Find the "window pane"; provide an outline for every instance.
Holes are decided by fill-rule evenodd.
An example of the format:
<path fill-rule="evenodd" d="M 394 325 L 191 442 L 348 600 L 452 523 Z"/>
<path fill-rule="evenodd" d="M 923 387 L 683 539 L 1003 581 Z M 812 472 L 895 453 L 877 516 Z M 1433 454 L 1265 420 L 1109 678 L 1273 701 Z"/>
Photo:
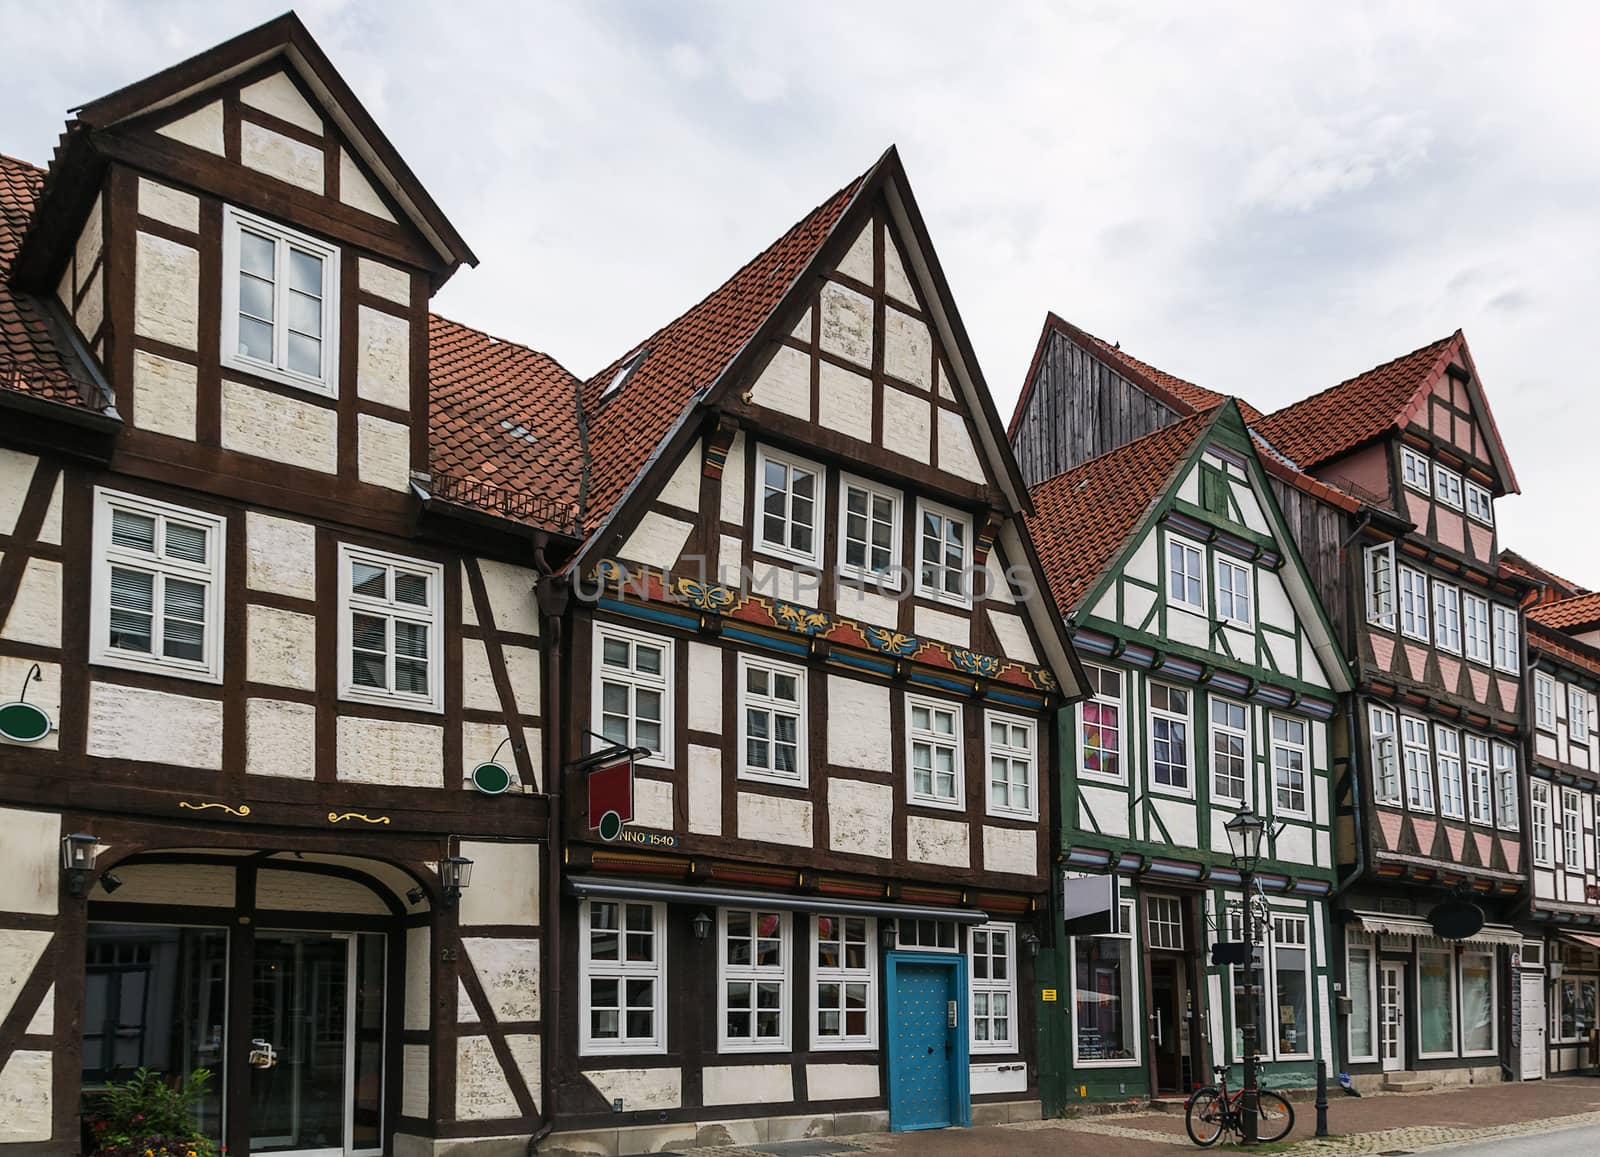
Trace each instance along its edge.
<path fill-rule="evenodd" d="M 165 525 L 164 548 L 168 558 L 202 564 L 207 561 L 207 547 L 208 531 L 203 527 L 169 520 Z"/>
<path fill-rule="evenodd" d="M 320 340 L 291 332 L 288 337 L 287 367 L 295 372 L 315 377 L 321 375 L 322 346 Z"/>
<path fill-rule="evenodd" d="M 273 358 L 273 330 L 270 324 L 247 317 L 241 317 L 239 324 L 239 354 L 265 362 L 271 362 Z"/>
<path fill-rule="evenodd" d="M 1367 952 L 1351 952 L 1348 959 L 1348 987 L 1351 1000 L 1351 1013 L 1349 1019 L 1349 1049 L 1353 1057 L 1364 1057 L 1374 1055 L 1372 1032 L 1371 971 L 1371 955 Z"/>
<path fill-rule="evenodd" d="M 387 597 L 387 569 L 357 561 L 353 561 L 351 569 L 351 584 L 353 593 L 381 599 Z"/>
<path fill-rule="evenodd" d="M 410 694 L 425 695 L 429 692 L 426 661 L 406 658 L 397 658 L 395 664 L 395 685 L 394 690 Z"/>
<path fill-rule="evenodd" d="M 148 654 L 152 648 L 153 594 L 154 575 L 115 567 L 111 570 L 110 624 L 109 645 L 114 648 Z"/>
<path fill-rule="evenodd" d="M 415 658 L 427 658 L 429 627 L 425 624 L 397 620 L 394 625 L 395 633 L 395 650 L 397 655 Z"/>
<path fill-rule="evenodd" d="M 155 548 L 155 518 L 122 510 L 114 510 L 112 514 L 112 541 L 114 545 L 153 553 Z"/>
<path fill-rule="evenodd" d="M 1136 1046 L 1133 986 L 1135 978 L 1131 960 L 1131 942 L 1120 937 L 1074 937 L 1074 973 L 1078 1060 L 1132 1059 Z"/>
<path fill-rule="evenodd" d="M 401 571 L 396 571 L 394 578 L 394 598 L 396 602 L 414 606 L 425 607 L 429 605 L 428 576 Z"/>
<path fill-rule="evenodd" d="M 240 265 L 242 270 L 270 279 L 274 276 L 274 255 L 275 245 L 274 240 L 248 230 L 240 230 Z"/>
<path fill-rule="evenodd" d="M 290 248 L 289 283 L 291 290 L 320 297 L 323 291 L 323 260 L 319 257 L 298 249 Z"/>
<path fill-rule="evenodd" d="M 360 650 L 382 652 L 387 651 L 387 620 L 374 616 L 355 614 L 352 618 L 352 645 Z"/>
<path fill-rule="evenodd" d="M 1494 1047 L 1494 1007 L 1492 957 L 1480 954 L 1466 954 L 1461 957 L 1462 1048 L 1467 1051 L 1488 1051 Z"/>
<path fill-rule="evenodd" d="M 352 656 L 352 680 L 355 685 L 387 690 L 384 658 L 357 651 Z"/>
<path fill-rule="evenodd" d="M 1455 1049 L 1451 983 L 1451 953 L 1423 952 L 1420 956 L 1419 979 L 1419 1000 L 1421 1016 L 1420 1047 L 1423 1053 L 1454 1053 Z"/>
<path fill-rule="evenodd" d="M 270 280 L 252 276 L 246 273 L 241 275 L 239 283 L 240 295 L 240 312 L 247 317 L 269 323 L 274 320 L 273 301 L 273 286 Z"/>

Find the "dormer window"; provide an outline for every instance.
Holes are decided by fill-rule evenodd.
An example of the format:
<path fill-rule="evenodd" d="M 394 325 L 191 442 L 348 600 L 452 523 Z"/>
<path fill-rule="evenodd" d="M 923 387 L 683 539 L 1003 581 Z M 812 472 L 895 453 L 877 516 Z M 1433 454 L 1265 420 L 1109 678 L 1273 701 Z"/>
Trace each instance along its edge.
<path fill-rule="evenodd" d="M 223 325 L 221 353 L 223 365 L 323 394 L 337 395 L 337 298 L 339 251 L 329 244 L 232 207 L 225 207 L 223 221 Z"/>
<path fill-rule="evenodd" d="M 1460 474 L 1441 465 L 1434 464 L 1435 496 L 1443 504 L 1457 510 L 1463 509 L 1463 479 Z"/>
<path fill-rule="evenodd" d="M 1465 494 L 1466 512 L 1469 517 L 1486 525 L 1493 525 L 1492 493 L 1483 487 L 1469 481 L 1465 485 Z"/>
<path fill-rule="evenodd" d="M 1409 447 L 1402 446 L 1401 451 L 1401 460 L 1402 480 L 1405 486 L 1425 494 L 1430 492 L 1429 460 L 1423 455 Z"/>
<path fill-rule="evenodd" d="M 619 392 L 626 382 L 642 363 L 648 352 L 647 348 L 641 347 L 625 359 L 618 368 L 602 392 L 601 396 L 602 400 L 613 396 Z"/>

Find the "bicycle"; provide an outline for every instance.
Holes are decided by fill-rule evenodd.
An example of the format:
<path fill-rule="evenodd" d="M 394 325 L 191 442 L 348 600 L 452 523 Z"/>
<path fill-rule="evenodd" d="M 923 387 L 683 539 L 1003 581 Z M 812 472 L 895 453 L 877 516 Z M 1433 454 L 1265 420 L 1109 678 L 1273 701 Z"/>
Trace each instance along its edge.
<path fill-rule="evenodd" d="M 1187 1101 L 1185 1120 L 1187 1134 L 1197 1146 L 1208 1147 L 1216 1143 L 1226 1131 L 1244 1135 L 1244 1090 L 1240 1089 L 1230 1094 L 1227 1081 L 1229 1065 L 1217 1065 L 1213 1070 L 1219 1083 L 1196 1090 Z M 1260 1090 L 1257 1099 L 1257 1135 L 1260 1142 L 1278 1141 L 1289 1133 L 1294 1124 L 1294 1111 L 1289 1102 L 1277 1092 Z"/>

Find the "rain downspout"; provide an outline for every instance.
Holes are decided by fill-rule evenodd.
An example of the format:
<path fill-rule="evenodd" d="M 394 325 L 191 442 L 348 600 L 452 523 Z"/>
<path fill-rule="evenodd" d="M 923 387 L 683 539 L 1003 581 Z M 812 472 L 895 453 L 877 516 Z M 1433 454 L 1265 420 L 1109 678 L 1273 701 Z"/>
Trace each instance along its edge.
<path fill-rule="evenodd" d="M 1359 704 L 1358 696 L 1352 694 L 1351 710 L 1346 712 L 1347 760 L 1354 827 L 1355 862 L 1349 875 L 1338 881 L 1329 897 L 1330 901 L 1362 877 L 1366 869 L 1366 857 L 1363 803 L 1360 793 L 1357 711 Z M 1371 511 L 1363 513 L 1353 530 L 1340 543 L 1341 556 L 1347 554 L 1351 544 L 1371 524 Z M 1345 583 L 1347 610 L 1353 633 L 1356 623 L 1363 621 L 1364 616 L 1359 616 L 1355 584 Z"/>

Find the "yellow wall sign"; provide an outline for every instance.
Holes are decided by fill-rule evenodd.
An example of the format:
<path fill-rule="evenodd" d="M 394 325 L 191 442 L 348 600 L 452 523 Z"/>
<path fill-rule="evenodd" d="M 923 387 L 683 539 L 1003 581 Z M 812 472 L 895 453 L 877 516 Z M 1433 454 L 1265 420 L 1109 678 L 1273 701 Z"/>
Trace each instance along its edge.
<path fill-rule="evenodd" d="M 1041 995 L 1041 999 L 1045 1002 L 1056 1002 L 1058 999 L 1058 990 L 1054 988 L 1047 988 L 1042 990 Z"/>

